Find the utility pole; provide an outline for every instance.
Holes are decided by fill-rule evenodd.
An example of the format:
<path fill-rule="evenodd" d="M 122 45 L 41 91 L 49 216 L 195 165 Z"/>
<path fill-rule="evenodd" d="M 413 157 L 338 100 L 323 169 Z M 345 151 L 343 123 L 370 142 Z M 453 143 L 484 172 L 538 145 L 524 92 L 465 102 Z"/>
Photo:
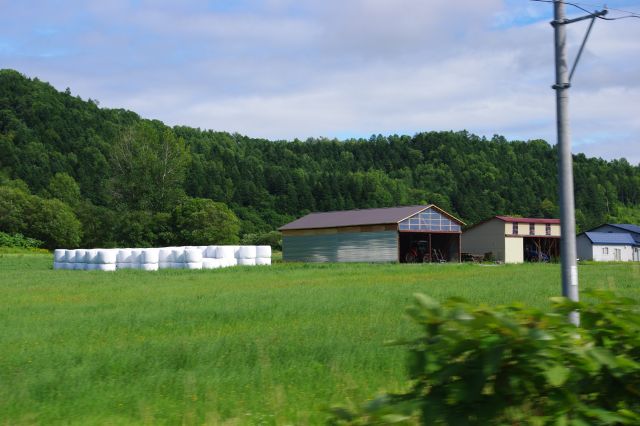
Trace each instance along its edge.
<path fill-rule="evenodd" d="M 573 181 L 573 171 L 568 114 L 568 91 L 570 87 L 570 81 L 596 17 L 606 15 L 606 10 L 598 12 L 579 18 L 568 20 L 565 15 L 565 5 L 563 1 L 554 0 L 554 19 L 551 23 L 554 29 L 555 43 L 555 71 L 556 79 L 553 88 L 556 92 L 557 139 L 559 158 L 558 170 L 559 174 L 561 221 L 561 258 L 562 280 L 562 295 L 573 301 L 579 301 L 577 258 L 575 224 L 574 186 Z M 567 58 L 566 37 L 566 26 L 570 23 L 591 18 L 591 22 L 580 49 L 570 75 Z M 570 315 L 570 321 L 577 326 L 580 320 L 578 312 L 574 311 Z"/>

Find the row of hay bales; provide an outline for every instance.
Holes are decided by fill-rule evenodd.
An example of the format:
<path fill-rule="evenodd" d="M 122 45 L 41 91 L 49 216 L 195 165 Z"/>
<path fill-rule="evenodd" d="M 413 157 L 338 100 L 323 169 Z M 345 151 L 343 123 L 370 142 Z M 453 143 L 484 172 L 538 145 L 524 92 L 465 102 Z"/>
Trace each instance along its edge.
<path fill-rule="evenodd" d="M 54 254 L 54 269 L 115 271 L 121 269 L 138 269 L 152 271 L 171 268 L 176 269 L 213 269 L 238 265 L 249 266 L 271 264 L 271 246 L 215 246 L 199 246 L 150 248 L 94 249 L 55 249 Z"/>

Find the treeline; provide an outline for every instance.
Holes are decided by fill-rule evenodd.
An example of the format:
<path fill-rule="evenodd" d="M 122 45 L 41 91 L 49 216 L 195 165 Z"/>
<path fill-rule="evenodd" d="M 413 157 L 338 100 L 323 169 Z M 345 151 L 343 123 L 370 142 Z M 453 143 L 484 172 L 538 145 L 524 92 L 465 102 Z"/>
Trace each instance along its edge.
<path fill-rule="evenodd" d="M 322 139 L 272 141 L 186 127 L 171 128 L 158 121 L 145 120 L 129 110 L 99 108 L 97 102 L 72 96 L 69 89 L 60 93 L 47 83 L 25 77 L 13 70 L 0 70 L 0 193 L 0 231 L 23 234 L 46 242 L 46 246 L 128 246 L 268 241 L 277 246 L 275 228 L 307 212 L 429 203 L 437 204 L 470 224 L 499 213 L 538 217 L 557 216 L 556 150 L 544 141 L 510 142 L 497 135 L 490 140 L 464 132 L 432 132 L 406 136 L 381 136 L 343 141 Z M 640 167 L 623 160 L 605 161 L 580 155 L 574 156 L 577 219 L 580 230 L 608 221 L 640 222 Z M 56 214 L 63 216 L 56 225 L 67 230 L 54 232 L 53 225 L 43 231 L 41 221 Z"/>

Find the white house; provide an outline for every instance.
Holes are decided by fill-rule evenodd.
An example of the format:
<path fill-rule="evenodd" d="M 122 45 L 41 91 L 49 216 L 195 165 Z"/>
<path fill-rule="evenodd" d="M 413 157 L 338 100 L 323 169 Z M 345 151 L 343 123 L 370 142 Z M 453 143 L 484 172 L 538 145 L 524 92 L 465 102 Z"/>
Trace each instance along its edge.
<path fill-rule="evenodd" d="M 583 232 L 577 236 L 577 253 L 579 258 L 583 260 L 608 261 L 640 261 L 640 245 L 638 245 L 630 233 L 612 232 Z"/>

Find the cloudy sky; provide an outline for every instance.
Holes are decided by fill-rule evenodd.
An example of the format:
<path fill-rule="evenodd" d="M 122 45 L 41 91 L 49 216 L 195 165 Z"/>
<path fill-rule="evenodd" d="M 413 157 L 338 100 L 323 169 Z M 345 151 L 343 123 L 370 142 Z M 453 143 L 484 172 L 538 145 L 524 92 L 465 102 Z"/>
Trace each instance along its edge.
<path fill-rule="evenodd" d="M 128 108 L 147 118 L 159 119 L 170 125 L 182 125 L 233 132 L 272 139 L 368 137 L 372 134 L 410 134 L 432 130 L 464 130 L 489 137 L 495 134 L 518 140 L 543 139 L 555 144 L 555 112 L 553 55 L 552 4 L 525 0 L 172 0 L 84 0 L 30 1 L 0 0 L 0 68 L 11 68 L 53 84 L 59 91 L 69 87 L 74 95 L 99 100 L 101 107 Z M 607 159 L 625 157 L 634 164 L 640 163 L 640 18 L 611 21 L 597 20 L 572 84 L 570 103 L 573 151 Z M 570 58 L 574 57 L 587 26 L 586 21 L 569 25 Z M 640 0 L 608 0 L 607 7 L 640 13 Z M 569 17 L 583 16 L 582 10 L 566 6 Z M 582 6 L 593 11 L 601 6 L 590 0 Z M 611 10 L 610 18 L 627 14 L 621 11 Z"/>

